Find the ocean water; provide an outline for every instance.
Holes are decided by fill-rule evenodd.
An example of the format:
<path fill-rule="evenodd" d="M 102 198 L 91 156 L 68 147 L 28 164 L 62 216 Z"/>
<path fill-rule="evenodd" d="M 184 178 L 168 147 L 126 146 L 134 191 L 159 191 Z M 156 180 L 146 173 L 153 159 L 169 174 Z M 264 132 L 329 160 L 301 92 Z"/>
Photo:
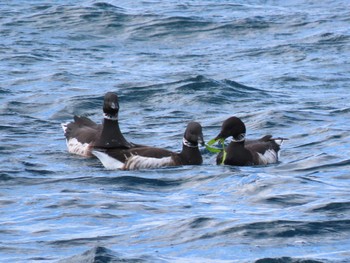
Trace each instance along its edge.
<path fill-rule="evenodd" d="M 350 262 L 350 91 L 350 4 L 347 0 L 319 1 L 257 1 L 172 1 L 149 0 L 141 1 L 54 1 L 21 0 L 0 2 L 0 262 L 292 262 Z M 247 125 L 247 138 L 254 138 L 269 134 L 286 137 L 279 164 L 251 167 L 216 166 L 214 155 L 202 149 L 204 165 L 136 171 L 106 171 L 96 159 L 81 158 L 68 153 L 60 123 L 72 120 L 74 115 L 87 116 L 97 122 L 102 122 L 102 99 L 106 91 L 116 91 L 120 97 L 120 127 L 126 138 L 131 141 L 177 151 L 181 149 L 182 135 L 188 122 L 194 120 L 202 124 L 206 142 L 216 136 L 223 121 L 230 116 L 239 116 Z"/>

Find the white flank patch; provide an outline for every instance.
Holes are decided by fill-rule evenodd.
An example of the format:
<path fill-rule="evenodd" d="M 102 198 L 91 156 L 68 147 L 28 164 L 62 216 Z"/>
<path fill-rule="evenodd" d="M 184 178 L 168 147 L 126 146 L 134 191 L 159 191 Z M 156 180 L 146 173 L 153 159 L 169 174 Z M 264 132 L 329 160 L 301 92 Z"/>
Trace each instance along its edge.
<path fill-rule="evenodd" d="M 276 163 L 278 160 L 277 152 L 272 149 L 267 149 L 264 154 L 258 153 L 259 160 L 259 164 L 265 165 L 273 163 Z"/>
<path fill-rule="evenodd" d="M 132 170 L 141 169 L 146 169 L 157 168 L 174 165 L 172 160 L 171 157 L 156 158 L 140 156 L 138 155 L 133 155 L 127 159 L 124 169 Z"/>
<path fill-rule="evenodd" d="M 83 143 L 85 144 L 80 143 L 76 138 L 72 138 L 68 140 L 66 140 L 67 144 L 68 151 L 71 153 L 83 156 L 91 156 L 90 151 L 90 145 L 87 143 Z"/>
<path fill-rule="evenodd" d="M 109 156 L 108 154 L 94 150 L 92 153 L 94 155 L 98 158 L 106 169 L 110 170 L 114 170 L 123 169 L 124 167 L 124 163 L 123 163 L 118 160 L 114 158 Z"/>

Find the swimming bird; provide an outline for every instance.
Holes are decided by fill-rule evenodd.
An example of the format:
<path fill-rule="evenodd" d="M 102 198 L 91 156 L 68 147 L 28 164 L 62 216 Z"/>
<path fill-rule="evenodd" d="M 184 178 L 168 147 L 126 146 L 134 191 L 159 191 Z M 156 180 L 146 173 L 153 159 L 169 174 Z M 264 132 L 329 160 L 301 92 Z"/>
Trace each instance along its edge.
<path fill-rule="evenodd" d="M 268 135 L 256 140 L 245 140 L 246 129 L 245 125 L 241 119 L 237 117 L 231 117 L 223 122 L 220 133 L 214 140 L 223 142 L 225 139 L 232 136 L 232 140 L 226 150 L 220 152 L 217 156 L 216 164 L 221 164 L 241 166 L 252 165 L 266 165 L 278 162 L 280 146 L 286 138 L 273 138 L 272 135 Z"/>
<path fill-rule="evenodd" d="M 96 148 L 107 149 L 111 148 L 128 149 L 135 147 L 140 146 L 127 141 L 124 137 L 120 130 L 118 121 L 119 103 L 117 94 L 113 92 L 107 92 L 104 97 L 103 112 L 104 119 L 102 124 L 98 124 L 86 117 L 74 116 L 74 121 L 72 122 L 61 124 L 66 138 L 67 147 L 69 152 L 78 155 L 88 157 L 93 156 L 91 153 L 92 149 Z"/>
<path fill-rule="evenodd" d="M 105 168 L 112 170 L 118 169 L 127 170 L 148 169 L 169 166 L 194 165 L 198 165 L 202 164 L 202 157 L 197 144 L 205 145 L 204 144 L 202 129 L 201 125 L 197 122 L 190 122 L 185 130 L 182 145 L 182 150 L 179 154 L 165 149 L 152 147 L 141 147 L 118 151 L 112 149 L 104 152 L 96 150 L 91 152 L 101 161 Z M 124 158 L 120 158 L 123 153 Z"/>

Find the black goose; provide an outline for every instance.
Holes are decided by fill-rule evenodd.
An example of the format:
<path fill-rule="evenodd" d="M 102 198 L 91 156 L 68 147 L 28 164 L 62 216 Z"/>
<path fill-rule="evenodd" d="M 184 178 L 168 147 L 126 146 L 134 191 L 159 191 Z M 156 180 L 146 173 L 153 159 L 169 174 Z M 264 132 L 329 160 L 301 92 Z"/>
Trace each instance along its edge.
<path fill-rule="evenodd" d="M 91 151 L 95 148 L 107 149 L 109 148 L 128 149 L 140 146 L 127 141 L 122 134 L 119 127 L 118 117 L 119 109 L 118 97 L 116 93 L 111 92 L 107 92 L 104 97 L 103 111 L 104 115 L 103 124 L 97 124 L 88 118 L 84 117 L 74 116 L 74 121 L 62 125 L 66 139 L 68 150 L 71 153 L 87 157 L 92 156 Z"/>
<path fill-rule="evenodd" d="M 169 166 L 192 165 L 198 165 L 202 164 L 202 157 L 198 147 L 198 143 L 204 145 L 202 130 L 202 128 L 200 124 L 196 122 L 190 122 L 187 126 L 183 139 L 182 151 L 179 153 L 172 152 L 165 149 L 145 146 L 126 150 L 117 150 L 113 149 L 102 152 L 97 150 L 92 152 L 95 156 L 99 158 L 104 167 L 111 170 L 118 169 L 126 170 L 147 169 Z"/>
<path fill-rule="evenodd" d="M 281 138 L 274 138 L 270 135 L 266 135 L 260 139 L 254 140 L 245 140 L 246 126 L 238 117 L 231 117 L 223 122 L 220 134 L 214 139 L 217 141 L 221 140 L 222 141 L 231 136 L 232 136 L 232 140 L 225 151 L 221 151 L 218 155 L 216 160 L 217 164 L 221 164 L 241 166 L 252 165 L 265 165 L 278 162 L 279 152 L 281 144 L 287 139 Z"/>

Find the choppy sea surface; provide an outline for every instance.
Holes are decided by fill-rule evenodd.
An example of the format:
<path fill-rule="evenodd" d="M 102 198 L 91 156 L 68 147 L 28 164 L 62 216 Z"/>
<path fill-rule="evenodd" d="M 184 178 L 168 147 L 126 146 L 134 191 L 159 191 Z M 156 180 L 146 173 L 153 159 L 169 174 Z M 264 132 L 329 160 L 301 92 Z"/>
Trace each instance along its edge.
<path fill-rule="evenodd" d="M 257 1 L 172 1 L 149 0 L 141 1 L 53 1 L 0 1 L 0 262 L 294 262 L 350 262 L 350 254 L 350 13 L 348 0 L 316 1 Z M 243 119 L 247 127 L 247 138 L 256 138 L 268 134 L 289 138 L 283 146 L 279 163 L 267 166 L 245 167 L 216 166 L 214 155 L 202 149 L 204 165 L 136 171 L 106 171 L 96 159 L 81 158 L 68 153 L 60 123 L 70 121 L 75 114 L 86 116 L 101 124 L 103 94 L 108 91 L 117 92 L 120 98 L 120 127 L 126 138 L 133 142 L 180 151 L 183 132 L 188 122 L 194 120 L 202 124 L 206 141 L 217 135 L 224 120 L 234 115 Z"/>

